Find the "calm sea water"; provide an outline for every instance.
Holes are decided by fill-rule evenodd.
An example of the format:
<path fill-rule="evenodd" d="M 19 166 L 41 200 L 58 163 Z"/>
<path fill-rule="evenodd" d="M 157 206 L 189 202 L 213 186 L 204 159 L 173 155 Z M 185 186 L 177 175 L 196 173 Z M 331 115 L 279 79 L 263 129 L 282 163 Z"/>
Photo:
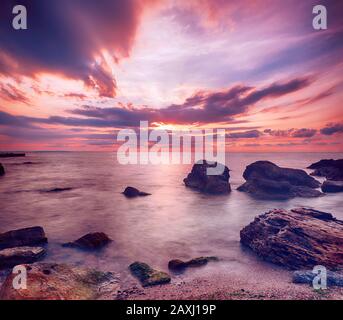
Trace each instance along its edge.
<path fill-rule="evenodd" d="M 269 160 L 281 166 L 304 169 L 313 162 L 327 158 L 343 158 L 343 154 L 303 153 L 235 153 L 227 155 L 227 164 L 232 171 L 230 180 L 233 191 L 229 196 L 206 196 L 184 187 L 183 179 L 191 169 L 190 165 L 123 166 L 116 163 L 116 153 L 58 152 L 33 152 L 22 158 L 1 159 L 7 174 L 0 179 L 0 232 L 20 228 L 37 225 L 43 226 L 49 239 L 47 261 L 72 263 L 120 273 L 124 278 L 127 274 L 127 266 L 135 260 L 145 261 L 155 267 L 166 270 L 168 261 L 175 258 L 186 259 L 204 255 L 215 255 L 222 258 L 221 267 L 239 269 L 240 266 L 264 263 L 239 245 L 239 230 L 260 214 L 274 208 L 283 208 L 287 209 L 300 206 L 306 206 L 333 213 L 336 217 L 343 219 L 343 199 L 341 194 L 334 194 L 314 199 L 298 198 L 286 201 L 268 201 L 256 200 L 245 194 L 234 190 L 244 182 L 242 174 L 246 165 L 258 160 Z M 99 252 L 91 253 L 61 247 L 62 243 L 74 240 L 88 232 L 103 231 L 115 241 Z M 133 199 L 127 199 L 120 193 L 129 185 L 150 193 L 152 196 Z M 60 194 L 43 192 L 54 188 L 73 188 Z M 186 278 L 192 276 L 193 271 L 182 276 Z"/>

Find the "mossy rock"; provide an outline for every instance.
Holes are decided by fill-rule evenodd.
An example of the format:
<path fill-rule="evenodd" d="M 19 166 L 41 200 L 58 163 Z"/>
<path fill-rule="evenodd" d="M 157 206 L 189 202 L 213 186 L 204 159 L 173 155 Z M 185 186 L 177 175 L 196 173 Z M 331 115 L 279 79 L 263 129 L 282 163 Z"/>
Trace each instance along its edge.
<path fill-rule="evenodd" d="M 164 284 L 169 283 L 171 280 L 170 276 L 167 273 L 153 269 L 148 264 L 140 262 L 133 262 L 129 267 L 130 270 L 133 275 L 139 279 L 143 287 Z"/>

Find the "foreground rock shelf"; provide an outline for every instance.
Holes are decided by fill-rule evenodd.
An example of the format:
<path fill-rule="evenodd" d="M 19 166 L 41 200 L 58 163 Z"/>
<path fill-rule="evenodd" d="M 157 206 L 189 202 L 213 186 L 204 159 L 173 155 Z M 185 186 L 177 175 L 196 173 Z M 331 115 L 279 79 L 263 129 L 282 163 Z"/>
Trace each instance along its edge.
<path fill-rule="evenodd" d="M 14 289 L 12 284 L 15 274 L 9 274 L 0 290 L 0 300 L 83 300 L 106 299 L 115 299 L 120 288 L 118 279 L 113 273 L 107 272 L 103 272 L 92 269 L 74 267 L 64 264 L 42 263 L 37 263 L 25 266 L 28 271 L 27 277 L 28 289 Z"/>
<path fill-rule="evenodd" d="M 246 192 L 259 199 L 278 200 L 282 200 L 297 197 L 318 197 L 324 195 L 319 191 L 315 189 L 320 187 L 320 182 L 307 174 L 304 170 L 287 168 L 282 168 L 269 161 L 258 161 L 247 166 L 243 176 L 245 178 L 246 182 L 238 188 L 239 191 Z"/>
<path fill-rule="evenodd" d="M 343 221 L 335 219 L 331 214 L 310 209 L 302 208 L 288 210 L 276 209 L 259 216 L 251 223 L 240 231 L 241 243 L 251 249 L 259 256 L 265 260 L 285 267 L 293 270 L 307 268 L 312 268 L 317 265 L 322 265 L 331 270 L 335 270 L 343 267 Z"/>
<path fill-rule="evenodd" d="M 192 171 L 188 175 L 184 180 L 185 185 L 190 188 L 192 188 L 204 193 L 209 194 L 228 194 L 231 190 L 230 186 L 229 181 L 230 176 L 228 167 L 218 163 L 211 163 L 204 160 L 193 165 Z M 211 175 L 209 172 L 212 168 L 213 171 L 216 167 L 219 173 Z"/>

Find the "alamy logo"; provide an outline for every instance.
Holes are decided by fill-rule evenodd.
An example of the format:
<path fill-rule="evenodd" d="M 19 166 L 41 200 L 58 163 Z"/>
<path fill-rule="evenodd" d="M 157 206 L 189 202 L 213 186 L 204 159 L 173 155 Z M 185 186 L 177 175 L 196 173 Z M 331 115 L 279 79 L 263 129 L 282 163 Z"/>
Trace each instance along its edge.
<path fill-rule="evenodd" d="M 327 271 L 325 267 L 320 265 L 319 265 L 314 267 L 312 273 L 316 275 L 315 276 L 313 279 L 312 284 L 314 289 L 317 290 L 323 289 L 327 289 Z"/>
<path fill-rule="evenodd" d="M 27 271 L 24 265 L 18 265 L 14 267 L 12 273 L 17 275 L 13 278 L 12 284 L 14 289 L 18 290 L 21 289 L 27 289 Z"/>
<path fill-rule="evenodd" d="M 315 30 L 326 30 L 327 28 L 327 10 L 325 6 L 323 5 L 317 5 L 313 7 L 313 14 L 317 14 L 316 15 L 313 19 L 312 25 Z"/>
<path fill-rule="evenodd" d="M 16 30 L 26 30 L 27 28 L 27 11 L 25 6 L 21 5 L 17 5 L 13 7 L 12 13 L 16 15 L 13 19 L 12 24 L 13 28 Z"/>
<path fill-rule="evenodd" d="M 165 130 L 161 128 L 151 129 L 149 127 L 148 121 L 140 121 L 139 133 L 132 129 L 123 129 L 118 132 L 116 141 L 124 143 L 117 149 L 117 159 L 119 163 L 123 165 L 132 164 L 151 164 L 155 165 L 160 164 L 191 164 L 193 159 L 195 163 L 204 159 L 215 162 L 215 166 L 207 168 L 207 175 L 218 175 L 223 173 L 224 167 L 221 163 L 225 163 L 225 129 L 206 129 L 202 130 L 198 129 L 190 130 Z"/>

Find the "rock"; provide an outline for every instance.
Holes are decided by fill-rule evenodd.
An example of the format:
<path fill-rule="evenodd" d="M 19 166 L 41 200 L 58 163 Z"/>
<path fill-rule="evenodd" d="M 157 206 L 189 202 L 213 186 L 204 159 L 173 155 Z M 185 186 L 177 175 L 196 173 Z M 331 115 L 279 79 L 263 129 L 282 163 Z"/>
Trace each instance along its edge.
<path fill-rule="evenodd" d="M 193 165 L 191 173 L 183 180 L 186 186 L 200 191 L 207 194 L 228 194 L 231 190 L 229 182 L 230 175 L 227 167 L 221 164 L 217 163 L 210 163 L 205 160 L 203 160 Z M 207 169 L 216 167 L 218 166 L 223 169 L 223 173 L 216 175 L 208 175 Z"/>
<path fill-rule="evenodd" d="M 181 271 L 187 268 L 187 263 L 181 260 L 177 259 L 173 259 L 168 262 L 168 268 L 171 270 L 177 271 Z"/>
<path fill-rule="evenodd" d="M 1 176 L 5 175 L 5 170 L 2 164 L 0 162 L 0 176 Z"/>
<path fill-rule="evenodd" d="M 192 259 L 188 261 L 185 262 L 177 259 L 169 261 L 168 266 L 169 269 L 175 271 L 182 271 L 188 267 L 197 267 L 205 265 L 210 261 L 216 261 L 220 260 L 216 257 L 197 257 L 199 258 Z"/>
<path fill-rule="evenodd" d="M 25 157 L 25 153 L 0 153 L 0 158 L 16 157 Z"/>
<path fill-rule="evenodd" d="M 334 193 L 343 192 L 343 181 L 336 181 L 326 180 L 322 185 L 321 189 L 322 189 L 323 192 L 328 193 Z"/>
<path fill-rule="evenodd" d="M 281 209 L 275 209 L 260 216 L 256 217 L 254 221 L 240 231 L 241 244 L 250 247 L 257 255 L 266 260 L 278 264 L 290 269 L 312 268 L 317 265 L 322 265 L 329 269 L 334 270 L 343 266 L 343 221 L 337 220 L 329 213 L 303 208 L 299 208 L 288 211 Z"/>
<path fill-rule="evenodd" d="M 310 174 L 314 176 L 326 177 L 328 180 L 343 181 L 343 159 L 334 160 L 332 159 L 324 159 L 326 160 L 321 160 L 318 162 L 312 164 L 307 168 L 310 169 L 315 169 L 313 170 L 315 171 Z"/>
<path fill-rule="evenodd" d="M 32 263 L 38 260 L 44 256 L 46 252 L 44 248 L 40 247 L 31 247 L 26 246 L 22 247 L 17 247 L 0 250 L 0 269 L 6 268 L 10 268 L 20 264 Z"/>
<path fill-rule="evenodd" d="M 27 276 L 27 289 L 14 289 L 12 283 L 13 279 L 16 275 L 11 273 L 7 277 L 0 291 L 0 300 L 84 300 L 107 299 L 115 299 L 120 288 L 118 283 L 118 279 L 112 272 L 102 272 L 92 269 L 79 268 L 63 264 L 43 263 L 37 263 L 29 265 L 24 265 L 28 271 Z"/>
<path fill-rule="evenodd" d="M 155 270 L 145 263 L 139 262 L 133 262 L 129 267 L 130 270 L 133 275 L 139 279 L 143 287 L 164 284 L 169 283 L 171 280 L 170 276 L 166 273 L 161 271 Z"/>
<path fill-rule="evenodd" d="M 32 227 L 21 229 L 15 230 L 0 234 L 0 249 L 23 246 L 34 246 L 43 244 L 48 242 L 43 228 L 39 226 L 34 226 L 36 227 Z"/>
<path fill-rule="evenodd" d="M 142 196 L 146 196 L 151 195 L 150 193 L 142 192 L 135 188 L 129 186 L 128 188 L 127 186 L 123 193 L 126 197 L 131 198 Z"/>
<path fill-rule="evenodd" d="M 320 185 L 320 182 L 309 176 L 304 170 L 286 168 L 282 168 L 268 161 L 257 161 L 247 166 L 242 177 L 247 181 L 236 190 L 246 192 L 257 198 L 264 199 L 279 199 L 281 200 L 296 197 L 317 197 L 323 195 L 320 191 L 316 190 Z"/>
<path fill-rule="evenodd" d="M 42 192 L 53 193 L 57 193 L 61 192 L 68 191 L 72 190 L 74 188 L 69 187 L 66 187 L 62 188 L 56 188 L 45 190 L 40 191 Z"/>
<path fill-rule="evenodd" d="M 314 277 L 316 277 L 317 273 L 313 273 L 312 270 L 307 270 L 303 271 L 296 271 L 293 273 L 293 277 L 292 279 L 293 283 L 302 284 L 308 284 L 312 285 Z M 343 287 L 343 274 L 337 272 L 327 271 L 327 285 L 330 286 L 336 286 Z"/>
<path fill-rule="evenodd" d="M 96 232 L 94 233 L 90 233 L 83 236 L 77 240 L 73 242 L 71 242 L 63 244 L 64 247 L 70 247 L 84 249 L 91 249 L 89 250 L 99 249 L 103 247 L 112 241 L 105 233 L 101 232 Z"/>

